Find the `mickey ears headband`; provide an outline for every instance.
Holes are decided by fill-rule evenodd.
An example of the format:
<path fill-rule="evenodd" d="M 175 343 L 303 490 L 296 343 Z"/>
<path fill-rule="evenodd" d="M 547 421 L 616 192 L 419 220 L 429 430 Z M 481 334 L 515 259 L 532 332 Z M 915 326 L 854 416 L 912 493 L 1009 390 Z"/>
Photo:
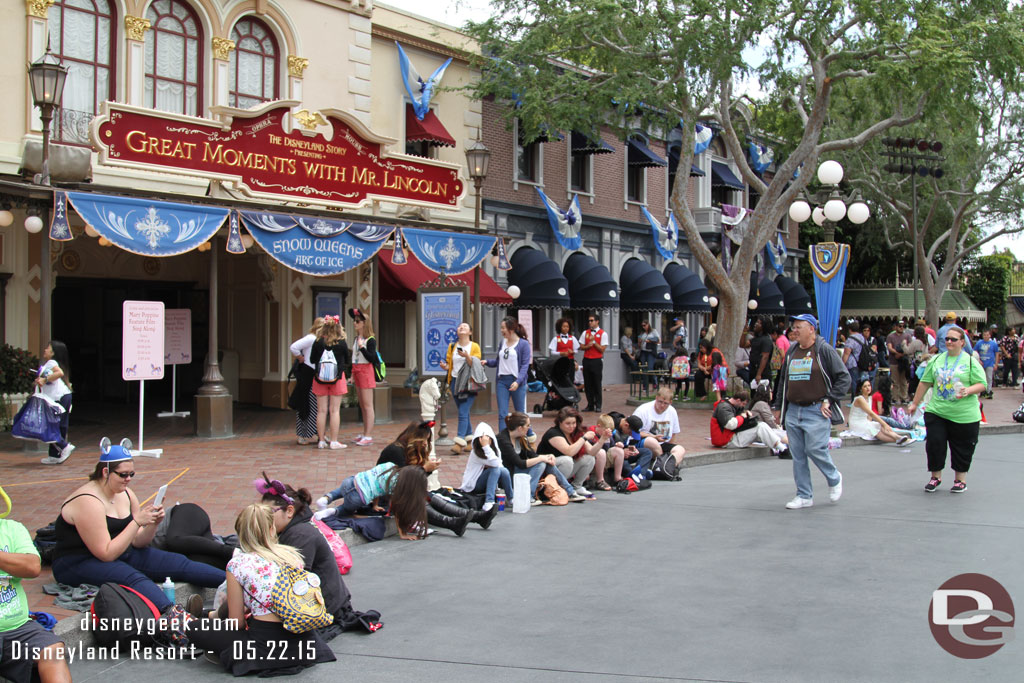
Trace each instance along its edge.
<path fill-rule="evenodd" d="M 418 427 L 421 429 L 432 429 L 436 424 L 435 420 L 425 421 L 420 423 Z"/>
<path fill-rule="evenodd" d="M 284 484 L 278 480 L 270 480 L 267 476 L 265 472 L 262 472 L 264 478 L 254 480 L 253 483 L 258 493 L 262 495 L 272 495 L 281 498 L 287 505 L 293 505 L 295 500 L 286 494 L 286 488 Z"/>
<path fill-rule="evenodd" d="M 130 439 L 126 438 L 122 439 L 119 445 L 111 445 L 111 440 L 107 437 L 103 437 L 100 443 L 101 456 L 100 463 L 110 463 L 131 460 L 133 457 L 131 450 L 133 444 Z"/>

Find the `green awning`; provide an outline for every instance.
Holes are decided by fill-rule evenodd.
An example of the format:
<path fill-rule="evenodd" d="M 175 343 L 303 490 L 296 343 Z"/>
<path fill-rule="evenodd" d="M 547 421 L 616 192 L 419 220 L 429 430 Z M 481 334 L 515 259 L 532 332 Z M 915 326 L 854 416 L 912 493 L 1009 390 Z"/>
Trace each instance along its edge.
<path fill-rule="evenodd" d="M 891 287 L 889 288 L 849 288 L 844 291 L 840 316 L 845 317 L 909 317 L 914 315 L 914 289 Z M 952 310 L 960 317 L 972 322 L 983 322 L 987 320 L 987 311 L 979 309 L 964 293 L 958 290 L 948 290 L 943 294 L 939 308 L 942 315 Z M 919 291 L 917 297 L 919 313 L 923 314 L 925 308 L 924 293 Z"/>

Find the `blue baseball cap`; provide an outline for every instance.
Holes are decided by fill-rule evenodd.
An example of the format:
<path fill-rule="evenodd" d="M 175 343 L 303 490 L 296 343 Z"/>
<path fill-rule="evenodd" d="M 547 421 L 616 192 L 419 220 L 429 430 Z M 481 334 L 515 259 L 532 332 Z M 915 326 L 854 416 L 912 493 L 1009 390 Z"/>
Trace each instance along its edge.
<path fill-rule="evenodd" d="M 791 317 L 792 320 L 799 320 L 807 322 L 811 324 L 816 330 L 818 327 L 818 322 L 816 318 L 812 315 L 808 313 L 792 316 Z"/>

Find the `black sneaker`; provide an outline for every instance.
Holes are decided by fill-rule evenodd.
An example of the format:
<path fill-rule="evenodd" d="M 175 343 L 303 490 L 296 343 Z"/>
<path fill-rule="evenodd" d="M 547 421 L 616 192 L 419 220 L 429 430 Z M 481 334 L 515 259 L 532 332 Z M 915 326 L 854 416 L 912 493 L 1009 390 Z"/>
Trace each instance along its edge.
<path fill-rule="evenodd" d="M 791 453 L 788 447 L 787 447 L 777 453 L 777 458 L 784 460 L 792 460 L 793 458 Z"/>
<path fill-rule="evenodd" d="M 960 493 L 965 492 L 966 488 L 966 483 L 962 481 L 955 481 L 951 488 L 951 493 Z"/>
<path fill-rule="evenodd" d="M 938 488 L 941 483 L 941 480 L 934 477 L 933 476 L 925 486 L 924 489 L 927 492 L 934 492 Z"/>

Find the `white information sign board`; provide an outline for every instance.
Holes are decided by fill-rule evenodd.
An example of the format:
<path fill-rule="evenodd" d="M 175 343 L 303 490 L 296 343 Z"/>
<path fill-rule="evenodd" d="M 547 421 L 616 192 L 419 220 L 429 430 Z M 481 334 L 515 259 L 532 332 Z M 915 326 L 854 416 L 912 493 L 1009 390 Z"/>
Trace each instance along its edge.
<path fill-rule="evenodd" d="M 144 388 L 146 379 L 162 379 L 164 375 L 164 325 L 165 311 L 163 302 L 139 301 L 127 301 L 123 301 L 122 337 L 122 378 L 127 381 L 139 381 L 140 390 L 139 401 L 139 437 L 138 448 L 133 454 L 155 457 L 160 457 L 163 449 L 145 450 L 143 440 Z"/>

